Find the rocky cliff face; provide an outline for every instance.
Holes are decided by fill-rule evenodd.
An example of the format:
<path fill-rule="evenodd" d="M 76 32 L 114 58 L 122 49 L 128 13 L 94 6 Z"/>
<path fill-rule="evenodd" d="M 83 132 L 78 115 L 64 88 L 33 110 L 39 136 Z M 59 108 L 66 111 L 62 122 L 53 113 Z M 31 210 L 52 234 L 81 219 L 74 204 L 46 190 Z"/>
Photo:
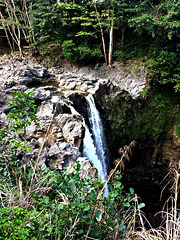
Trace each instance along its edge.
<path fill-rule="evenodd" d="M 159 224 L 157 220 L 152 220 L 154 214 L 161 210 L 165 202 L 170 195 L 170 185 L 163 191 L 164 187 L 173 177 L 170 173 L 173 168 L 178 166 L 180 159 L 180 139 L 175 130 L 176 126 L 180 121 L 179 100 L 179 96 L 166 89 L 152 90 L 148 93 L 145 98 L 141 97 L 137 99 L 133 99 L 127 92 L 120 92 L 109 93 L 103 96 L 99 102 L 104 118 L 104 124 L 106 127 L 106 131 L 110 150 L 114 159 L 118 158 L 118 153 L 117 149 L 122 146 L 128 144 L 131 140 L 136 140 L 137 146 L 129 163 L 125 167 L 123 178 L 124 183 L 127 189 L 132 186 L 146 204 L 146 212 L 148 219 L 150 216 L 153 225 Z M 163 182 L 163 180 L 168 173 L 168 177 Z M 162 197 L 160 202 L 160 197 L 163 190 Z"/>
<path fill-rule="evenodd" d="M 27 138 L 27 142 L 30 146 L 32 150 L 26 156 L 27 161 L 35 160 L 39 157 L 38 165 L 44 169 L 49 166 L 51 170 L 55 167 L 61 169 L 65 167 L 72 168 L 76 161 L 80 162 L 83 166 L 80 172 L 82 178 L 88 174 L 95 176 L 96 172 L 89 160 L 81 156 L 82 144 L 85 129 L 83 125 L 83 118 L 78 114 L 72 114 L 71 108 L 69 107 L 72 102 L 61 93 L 61 90 L 54 86 L 48 86 L 48 82 L 53 82 L 54 85 L 57 85 L 57 77 L 47 69 L 38 64 L 34 65 L 29 58 L 25 59 L 27 61 L 22 62 L 20 58 L 12 58 L 2 59 L 1 57 L 0 79 L 1 85 L 0 94 L 1 98 L 0 103 L 0 121 L 1 127 L 10 124 L 6 114 L 10 111 L 10 107 L 6 105 L 8 99 L 13 98 L 13 90 L 27 93 L 32 92 L 33 94 L 33 98 L 38 106 L 39 110 L 38 115 L 40 127 L 37 127 L 33 122 L 26 130 Z M 25 158 L 24 153 L 17 151 L 16 154 L 22 164 L 24 164 Z M 29 88 L 33 83 L 36 87 L 37 83 L 42 85 L 39 87 Z M 59 96 L 52 97 L 56 92 Z M 13 137 L 19 138 L 20 134 Z"/>
<path fill-rule="evenodd" d="M 30 143 L 34 151 L 29 156 L 36 156 L 38 151 L 35 146 L 39 147 L 45 140 L 45 144 L 40 159 L 41 165 L 46 166 L 51 166 L 56 163 L 59 167 L 70 165 L 80 157 L 82 148 L 82 142 L 84 135 L 84 128 L 82 123 L 82 119 L 79 115 L 71 114 L 71 110 L 68 106 L 73 105 L 82 115 L 86 117 L 86 104 L 83 96 L 89 94 L 93 94 L 97 100 L 101 101 L 102 97 L 112 89 L 117 88 L 120 93 L 124 88 L 135 98 L 139 96 L 140 91 L 144 88 L 146 83 L 144 69 L 139 69 L 140 76 L 138 79 L 136 74 L 130 70 L 129 62 L 125 65 L 114 65 L 112 69 L 105 66 L 90 68 L 83 68 L 79 69 L 73 66 L 67 65 L 62 69 L 47 69 L 37 62 L 33 62 L 29 56 L 21 58 L 17 55 L 12 56 L 4 55 L 1 59 L 0 77 L 1 89 L 1 118 L 3 122 L 3 114 L 8 112 L 10 108 L 5 105 L 9 98 L 13 98 L 12 94 L 13 90 L 27 93 L 32 91 L 34 100 L 39 107 L 39 111 L 38 115 L 41 128 L 39 129 L 33 124 L 27 128 L 27 139 Z M 126 84 L 122 83 L 124 78 Z M 67 145 L 60 145 L 65 142 Z M 46 135 L 48 131 L 48 137 Z"/>
<path fill-rule="evenodd" d="M 109 147 L 114 160 L 118 155 L 118 148 L 128 143 L 135 139 L 137 143 L 137 147 L 133 154 L 132 159 L 125 169 L 124 177 L 125 185 L 134 187 L 143 201 L 151 201 L 155 206 L 159 200 L 159 195 L 165 184 L 159 185 L 171 167 L 179 161 L 180 147 L 180 142 L 174 126 L 179 124 L 179 98 L 165 89 L 149 91 L 149 95 L 145 95 L 147 87 L 146 84 L 146 69 L 139 63 L 133 63 L 128 62 L 121 64 L 114 64 L 111 68 L 97 65 L 94 69 L 90 68 L 78 68 L 73 66 L 67 65 L 62 69 L 48 69 L 33 61 L 28 56 L 21 60 L 17 56 L 0 58 L 0 83 L 1 87 L 0 92 L 0 122 L 1 126 L 8 124 L 7 114 L 10 108 L 5 105 L 8 99 L 12 97 L 12 91 L 16 90 L 24 92 L 32 92 L 40 110 L 38 113 L 41 129 L 32 124 L 27 130 L 28 141 L 32 149 L 29 158 L 37 158 L 39 148 L 43 143 L 43 149 L 40 155 L 39 165 L 52 168 L 55 167 L 62 168 L 67 166 L 72 167 L 75 161 L 85 162 L 83 174 L 90 173 L 95 176 L 95 170 L 87 159 L 81 158 L 82 144 L 84 136 L 84 129 L 82 117 L 71 109 L 72 105 L 82 116 L 86 117 L 86 105 L 84 96 L 91 93 L 95 99 L 102 116 Z M 146 209 L 152 212 L 152 209 Z"/>

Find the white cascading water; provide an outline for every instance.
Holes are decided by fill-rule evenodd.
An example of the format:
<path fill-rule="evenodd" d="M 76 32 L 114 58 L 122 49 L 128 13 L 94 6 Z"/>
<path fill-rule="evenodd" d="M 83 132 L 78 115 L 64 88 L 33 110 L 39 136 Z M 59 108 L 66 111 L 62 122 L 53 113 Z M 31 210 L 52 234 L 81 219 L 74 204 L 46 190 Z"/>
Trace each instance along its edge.
<path fill-rule="evenodd" d="M 98 158 L 97 153 L 96 155 L 96 150 L 92 136 L 89 130 L 89 129 L 85 123 L 85 136 L 83 142 L 83 155 L 87 157 L 92 162 L 94 167 L 98 169 L 99 177 L 103 179 L 105 179 L 105 177 L 101 162 L 100 161 Z"/>
<path fill-rule="evenodd" d="M 89 107 L 88 112 L 88 114 L 90 125 L 92 132 L 92 136 L 86 124 L 85 126 L 85 136 L 83 146 L 84 144 L 83 151 L 83 155 L 85 156 L 92 161 L 93 165 L 98 169 L 98 176 L 103 180 L 105 180 L 107 175 L 106 158 L 106 147 L 104 134 L 101 119 L 93 98 L 92 95 L 88 95 L 86 98 Z M 104 196 L 108 196 L 109 190 L 108 191 L 108 186 L 106 185 Z"/>
<path fill-rule="evenodd" d="M 96 153 L 96 149 L 94 144 L 93 139 L 88 127 L 84 120 L 85 132 L 85 136 L 83 142 L 83 155 L 88 158 L 92 162 L 94 167 L 98 169 L 99 175 L 103 179 L 105 179 L 104 171 L 103 170 L 102 165 Z M 71 113 L 77 115 L 81 115 L 73 108 L 75 107 L 71 106 L 70 105 Z"/>

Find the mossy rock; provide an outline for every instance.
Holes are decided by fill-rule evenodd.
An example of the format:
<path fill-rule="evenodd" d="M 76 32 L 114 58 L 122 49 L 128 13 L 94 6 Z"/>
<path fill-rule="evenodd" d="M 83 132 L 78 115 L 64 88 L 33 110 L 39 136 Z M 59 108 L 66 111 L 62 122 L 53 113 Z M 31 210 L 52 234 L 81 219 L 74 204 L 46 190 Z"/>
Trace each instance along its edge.
<path fill-rule="evenodd" d="M 178 138 L 180 135 L 180 129 L 179 125 L 180 119 L 180 112 L 179 103 L 180 97 L 173 92 L 168 89 L 163 88 L 159 89 L 150 89 L 146 98 L 140 98 L 134 101 L 127 93 L 120 93 L 117 97 L 113 99 L 107 96 L 104 97 L 103 106 L 104 120 L 106 125 L 108 140 L 111 149 L 117 149 L 125 144 L 127 144 L 133 140 L 137 140 L 140 144 L 141 139 L 153 138 L 160 135 L 168 132 L 175 127 Z"/>

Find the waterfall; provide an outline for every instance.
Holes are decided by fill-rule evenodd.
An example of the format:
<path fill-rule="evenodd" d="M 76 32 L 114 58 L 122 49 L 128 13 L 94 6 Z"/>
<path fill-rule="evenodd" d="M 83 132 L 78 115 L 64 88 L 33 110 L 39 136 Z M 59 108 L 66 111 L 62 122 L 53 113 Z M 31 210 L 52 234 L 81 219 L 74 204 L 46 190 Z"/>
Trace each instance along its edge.
<path fill-rule="evenodd" d="M 92 162 L 94 167 L 98 169 L 98 173 L 100 178 L 104 180 L 106 176 L 105 176 L 102 165 L 96 153 L 96 150 L 92 136 L 89 130 L 89 129 L 85 123 L 85 137 L 83 143 L 83 155 L 87 157 Z"/>
<path fill-rule="evenodd" d="M 86 124 L 85 123 L 86 132 L 85 130 L 84 146 L 83 155 L 90 159 L 94 165 L 98 170 L 98 176 L 103 180 L 105 180 L 107 175 L 107 171 L 106 160 L 107 157 L 106 152 L 106 146 L 104 134 L 101 119 L 93 98 L 92 95 L 87 95 L 86 99 L 88 106 L 88 116 L 92 132 L 92 136 Z M 104 194 L 104 196 L 108 196 L 108 187 L 106 186 Z"/>

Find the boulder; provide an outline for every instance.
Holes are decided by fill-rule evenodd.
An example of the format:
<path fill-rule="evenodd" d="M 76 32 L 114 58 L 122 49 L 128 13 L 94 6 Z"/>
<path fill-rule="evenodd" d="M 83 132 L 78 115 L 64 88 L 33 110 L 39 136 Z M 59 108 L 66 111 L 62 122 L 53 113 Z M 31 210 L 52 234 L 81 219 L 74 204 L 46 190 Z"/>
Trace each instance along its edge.
<path fill-rule="evenodd" d="M 61 169 L 65 167 L 69 168 L 73 166 L 74 166 L 75 162 L 77 159 L 77 158 L 81 156 L 81 154 L 78 148 L 74 147 L 73 146 L 69 144 L 64 142 L 63 143 L 57 142 L 59 143 L 54 143 L 50 148 L 47 154 L 48 162 L 46 162 L 50 169 L 56 168 Z"/>
<path fill-rule="evenodd" d="M 6 114 L 0 111 L 0 128 L 5 127 L 3 126 L 8 126 L 9 124 L 9 120 Z"/>
<path fill-rule="evenodd" d="M 83 125 L 83 122 L 81 117 L 77 115 L 67 114 L 60 114 L 56 117 L 56 121 L 61 128 L 62 130 L 63 136 L 65 141 L 79 148 L 81 147 L 82 141 L 84 137 L 85 129 Z"/>
<path fill-rule="evenodd" d="M 11 107 L 6 105 L 8 101 L 8 99 L 12 98 L 9 96 L 8 97 L 5 91 L 1 86 L 0 88 L 0 111 L 5 112 L 9 110 L 10 108 Z"/>
<path fill-rule="evenodd" d="M 15 85 L 17 86 L 13 86 L 12 88 L 6 90 L 7 95 L 8 94 L 11 94 L 13 91 L 24 92 L 28 90 L 28 87 L 24 85 Z"/>
<path fill-rule="evenodd" d="M 89 175 L 93 177 L 95 177 L 97 173 L 97 169 L 94 167 L 92 167 L 92 164 L 90 160 L 89 160 L 85 157 L 78 157 L 77 162 L 79 162 L 79 165 L 80 163 L 82 167 L 81 168 L 79 172 L 79 174 L 81 178 L 85 178 L 88 174 Z"/>
<path fill-rule="evenodd" d="M 31 92 L 33 94 L 32 98 L 37 101 L 45 101 L 52 98 L 52 94 L 51 94 L 50 90 L 41 89 L 37 88 L 32 88 L 30 89 L 29 89 L 25 92 L 27 93 Z"/>
<path fill-rule="evenodd" d="M 41 65 L 33 62 L 30 56 L 26 55 L 23 57 L 24 59 L 17 58 L 14 54 L 13 56 L 8 56 L 6 60 L 0 59 L 1 63 L 0 74 L 0 84 L 6 88 L 10 88 L 17 85 L 25 85 L 27 86 L 31 84 L 35 84 L 40 83 L 47 79 L 49 79 L 55 76 L 53 73 L 49 72 L 49 70 Z"/>

